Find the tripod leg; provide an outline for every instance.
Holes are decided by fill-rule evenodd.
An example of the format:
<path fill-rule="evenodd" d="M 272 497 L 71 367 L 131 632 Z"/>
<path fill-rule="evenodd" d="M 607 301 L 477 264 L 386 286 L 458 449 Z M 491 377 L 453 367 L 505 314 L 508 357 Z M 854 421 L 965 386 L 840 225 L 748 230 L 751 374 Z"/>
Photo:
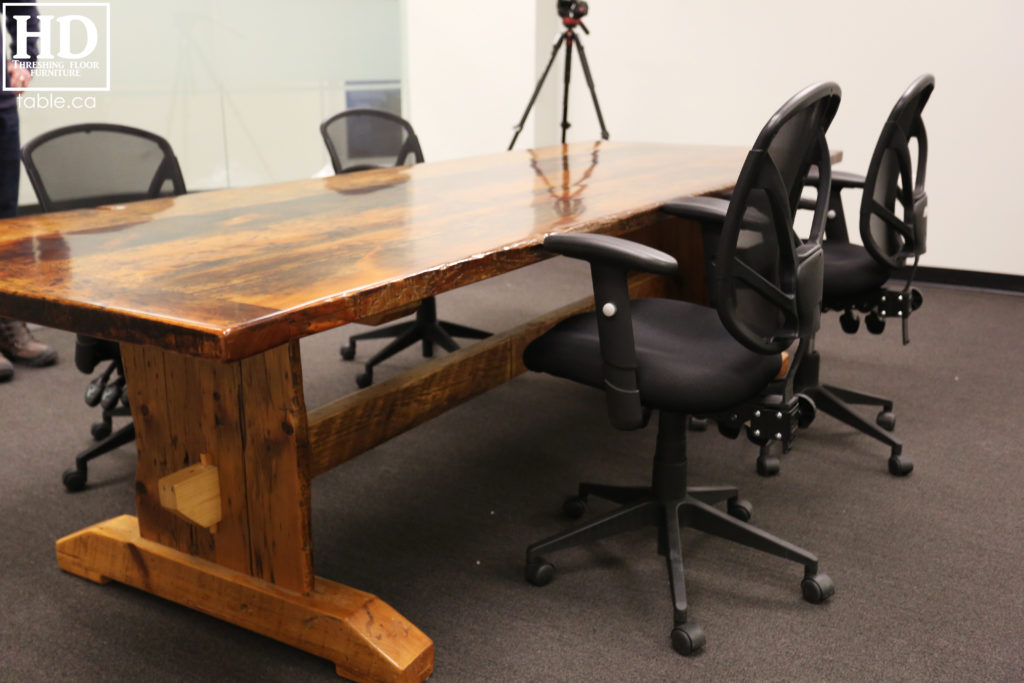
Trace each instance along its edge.
<path fill-rule="evenodd" d="M 561 139 L 561 143 L 565 145 L 567 129 L 571 126 L 567 119 L 570 82 L 572 49 L 573 43 L 576 38 L 571 32 L 567 32 L 566 37 L 567 47 L 565 57 L 563 103 L 563 108 L 561 126 L 562 130 Z"/>
<path fill-rule="evenodd" d="M 582 43 L 577 35 L 576 44 L 585 78 L 594 104 L 601 130 L 602 139 L 609 140 L 609 133 L 606 128 L 602 113 L 599 105 L 591 73 Z"/>
<path fill-rule="evenodd" d="M 513 148 L 516 141 L 524 126 L 530 112 L 535 103 L 544 82 L 557 55 L 558 51 L 565 39 L 565 33 L 559 35 L 553 46 L 551 56 L 538 82 L 520 121 L 515 127 L 515 132 L 508 148 L 509 152 Z"/>

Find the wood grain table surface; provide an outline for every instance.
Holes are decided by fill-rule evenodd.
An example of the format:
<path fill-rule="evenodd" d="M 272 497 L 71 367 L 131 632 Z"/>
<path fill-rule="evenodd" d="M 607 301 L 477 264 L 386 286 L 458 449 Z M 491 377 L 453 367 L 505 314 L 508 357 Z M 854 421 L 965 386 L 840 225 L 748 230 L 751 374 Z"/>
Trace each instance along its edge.
<path fill-rule="evenodd" d="M 539 244 L 547 233 L 573 231 L 621 233 L 631 229 L 631 218 L 648 214 L 675 196 L 703 194 L 730 187 L 747 152 L 742 148 L 601 142 L 576 144 L 262 186 L 206 192 L 93 209 L 30 216 L 0 221 L 0 312 L 9 316 L 110 339 L 152 345 L 204 357 L 231 360 L 255 354 L 299 337 L 407 305 L 423 298 L 543 259 Z"/>

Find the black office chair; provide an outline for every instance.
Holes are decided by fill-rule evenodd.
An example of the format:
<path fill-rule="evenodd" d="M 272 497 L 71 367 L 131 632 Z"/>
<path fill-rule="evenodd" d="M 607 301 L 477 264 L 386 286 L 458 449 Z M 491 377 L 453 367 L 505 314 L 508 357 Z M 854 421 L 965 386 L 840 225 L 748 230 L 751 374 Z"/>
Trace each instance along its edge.
<path fill-rule="evenodd" d="M 909 317 L 922 304 L 922 295 L 912 286 L 918 262 L 926 247 L 927 203 L 925 176 L 927 157 L 927 137 L 921 114 L 934 88 L 934 76 L 922 75 L 909 86 L 891 111 L 876 145 L 866 176 L 834 170 L 824 242 L 825 268 L 823 306 L 826 311 L 842 311 L 840 321 L 843 331 L 855 334 L 861 321 L 855 310 L 865 314 L 867 331 L 880 335 L 890 317 L 901 322 L 904 345 L 909 342 Z M 889 471 L 898 477 L 911 473 L 913 463 L 902 455 L 902 444 L 888 433 L 896 426 L 892 400 L 819 382 L 820 355 L 812 346 L 797 376 L 797 388 L 815 401 L 817 409 L 890 446 Z M 860 229 L 863 246 L 850 243 L 840 192 L 848 188 L 861 188 Z M 887 286 L 892 274 L 912 259 L 908 281 L 900 289 Z M 880 406 L 875 426 L 853 411 L 849 404 Z M 916 175 L 911 150 L 911 141 L 917 141 Z"/>
<path fill-rule="evenodd" d="M 22 160 L 43 212 L 95 207 L 185 193 L 185 186 L 177 160 L 166 140 L 146 131 L 116 124 L 79 124 L 53 130 L 34 138 L 22 148 Z M 102 419 L 91 426 L 91 435 L 100 442 L 76 455 L 75 467 L 64 472 L 62 480 L 68 491 L 79 491 L 87 485 L 87 462 L 134 440 L 135 430 L 132 422 L 113 432 L 112 418 L 130 415 L 119 348 L 116 343 L 79 335 L 76 340 L 75 360 L 77 368 L 87 375 L 103 362 L 108 362 L 107 368 L 87 385 L 85 402 L 91 406 L 102 405 Z"/>
<path fill-rule="evenodd" d="M 801 419 L 802 404 L 793 391 L 794 373 L 819 322 L 823 263 L 820 245 L 827 201 L 820 200 L 810 240 L 800 244 L 792 230 L 793 215 L 809 163 L 822 168 L 817 187 L 828 195 L 829 155 L 824 134 L 838 107 L 841 89 L 832 82 L 810 86 L 793 97 L 769 120 L 749 152 L 730 202 L 707 203 L 701 198 L 674 202 L 676 211 L 699 216 L 726 207 L 718 237 L 714 276 L 716 308 L 667 299 L 629 300 L 626 272 L 633 269 L 671 275 L 678 266 L 673 258 L 649 247 L 603 235 L 550 235 L 543 244 L 553 252 L 590 261 L 597 311 L 564 320 L 526 347 L 524 362 L 530 368 L 605 390 L 611 424 L 625 430 L 644 427 L 652 410 L 660 413 L 651 487 L 629 487 L 580 484 L 578 495 L 567 500 L 564 509 L 568 516 L 582 516 L 590 494 L 620 503 L 623 507 L 576 528 L 531 545 L 526 552 L 525 579 L 539 586 L 552 580 L 555 568 L 542 555 L 650 525 L 658 528 L 659 552 L 666 556 L 674 606 L 673 648 L 685 655 L 699 650 L 706 641 L 701 627 L 689 619 L 680 542 L 680 527 L 690 527 L 799 563 L 806 567 L 801 585 L 804 599 L 819 604 L 835 592 L 831 578 L 820 572 L 816 556 L 747 523 L 752 510 L 733 487 L 687 487 L 686 415 L 709 416 L 737 435 L 745 423 L 751 438 L 790 440 Z M 800 341 L 787 369 L 782 353 Z M 725 500 L 728 512 L 711 507 Z"/>
<path fill-rule="evenodd" d="M 400 166 L 424 161 L 419 142 L 411 125 L 402 118 L 387 112 L 370 109 L 350 109 L 337 114 L 322 123 L 320 129 L 332 161 L 333 169 L 337 174 L 391 166 Z M 431 296 L 422 300 L 412 321 L 399 323 L 352 336 L 339 352 L 344 360 L 352 360 L 355 356 L 357 341 L 372 339 L 395 338 L 367 361 L 363 372 L 357 375 L 356 382 L 360 388 L 368 386 L 373 382 L 373 367 L 419 341 L 422 345 L 423 357 L 432 357 L 435 343 L 450 352 L 459 348 L 453 337 L 480 339 L 490 336 L 488 332 L 445 321 L 438 321 L 435 298 Z"/>

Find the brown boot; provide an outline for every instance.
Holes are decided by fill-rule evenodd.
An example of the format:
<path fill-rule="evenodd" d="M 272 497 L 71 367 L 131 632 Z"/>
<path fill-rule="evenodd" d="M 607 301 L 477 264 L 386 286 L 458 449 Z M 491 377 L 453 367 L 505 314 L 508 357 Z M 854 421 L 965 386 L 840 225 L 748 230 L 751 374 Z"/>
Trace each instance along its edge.
<path fill-rule="evenodd" d="M 34 367 L 40 367 L 50 365 L 57 361 L 57 353 L 55 349 L 35 339 L 29 331 L 24 322 L 5 319 L 0 319 L 0 351 L 13 362 Z"/>
<path fill-rule="evenodd" d="M 11 379 L 14 373 L 14 367 L 4 356 L 0 355 L 0 382 L 5 382 Z"/>

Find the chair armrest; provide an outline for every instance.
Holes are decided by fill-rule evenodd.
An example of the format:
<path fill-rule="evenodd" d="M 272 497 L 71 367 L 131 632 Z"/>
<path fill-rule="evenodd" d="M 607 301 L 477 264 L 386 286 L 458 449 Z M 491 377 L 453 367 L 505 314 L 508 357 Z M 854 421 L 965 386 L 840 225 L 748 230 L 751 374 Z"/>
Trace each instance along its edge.
<path fill-rule="evenodd" d="M 706 196 L 676 199 L 665 204 L 660 208 L 663 212 L 683 218 L 693 219 L 707 226 L 711 224 L 717 229 L 725 220 L 730 205 L 731 197 L 731 192 L 729 197 L 712 197 Z M 752 206 L 748 206 L 743 219 L 745 224 L 752 225 L 766 225 L 771 222 L 766 215 Z"/>
<path fill-rule="evenodd" d="M 865 181 L 864 175 L 832 168 L 831 173 L 831 186 L 833 190 L 841 190 L 847 188 L 863 188 Z M 817 184 L 818 180 L 818 172 L 816 168 L 812 168 L 805 180 L 805 185 L 810 185 Z"/>
<path fill-rule="evenodd" d="M 77 334 L 75 349 L 75 364 L 79 371 L 85 374 L 90 374 L 95 370 L 96 366 L 105 361 L 120 359 L 120 351 L 117 343 Z"/>
<path fill-rule="evenodd" d="M 724 222 L 730 203 L 728 198 L 701 196 L 703 197 L 689 197 L 676 199 L 666 203 L 660 208 L 663 212 L 680 217 L 694 219 L 700 221 L 710 221 L 718 223 Z"/>
<path fill-rule="evenodd" d="M 643 408 L 640 398 L 636 374 L 637 364 L 627 276 L 629 270 L 639 270 L 668 275 L 676 272 L 679 266 L 674 258 L 656 249 L 623 239 L 604 235 L 583 234 L 549 235 L 544 242 L 545 248 L 562 255 L 585 260 L 590 263 L 602 364 L 602 371 L 609 418 L 615 428 L 626 430 L 636 429 L 645 426 L 649 413 Z"/>
<path fill-rule="evenodd" d="M 570 257 L 588 261 L 592 264 L 606 265 L 627 270 L 637 270 L 667 275 L 674 274 L 679 267 L 675 258 L 661 251 L 645 245 L 612 236 L 593 234 L 560 234 L 547 236 L 543 244 L 547 250 Z"/>

